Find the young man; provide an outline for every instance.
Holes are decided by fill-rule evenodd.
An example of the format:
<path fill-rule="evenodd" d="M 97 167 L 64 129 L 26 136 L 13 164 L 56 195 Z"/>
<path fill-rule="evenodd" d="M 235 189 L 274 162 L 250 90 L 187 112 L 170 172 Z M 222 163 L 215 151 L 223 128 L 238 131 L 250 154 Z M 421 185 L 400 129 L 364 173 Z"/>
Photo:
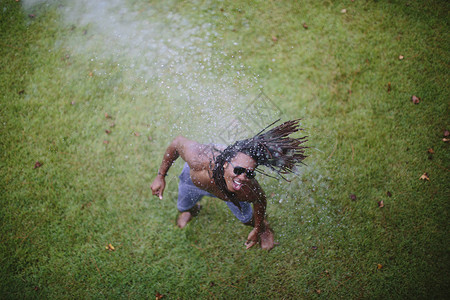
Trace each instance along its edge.
<path fill-rule="evenodd" d="M 254 226 L 253 230 L 249 233 L 246 244 L 247 249 L 260 242 L 261 248 L 269 250 L 274 247 L 274 236 L 265 217 L 267 203 L 264 192 L 254 177 L 256 168 L 260 165 L 264 165 L 274 170 L 279 174 L 293 172 L 293 168 L 304 159 L 304 147 L 299 145 L 305 142 L 306 137 L 298 138 L 289 138 L 290 134 L 299 131 L 298 124 L 299 120 L 286 122 L 264 133 L 264 130 L 252 138 L 239 141 L 227 147 L 200 144 L 180 136 L 174 139 L 167 149 L 165 153 L 157 176 L 151 185 L 152 193 L 162 199 L 165 186 L 165 177 L 171 165 L 180 156 L 186 163 L 180 176 L 178 202 L 177 206 L 181 213 L 178 218 L 177 225 L 182 229 L 198 213 L 199 207 L 196 203 L 205 195 L 219 198 L 225 201 L 235 216 L 244 224 Z"/>

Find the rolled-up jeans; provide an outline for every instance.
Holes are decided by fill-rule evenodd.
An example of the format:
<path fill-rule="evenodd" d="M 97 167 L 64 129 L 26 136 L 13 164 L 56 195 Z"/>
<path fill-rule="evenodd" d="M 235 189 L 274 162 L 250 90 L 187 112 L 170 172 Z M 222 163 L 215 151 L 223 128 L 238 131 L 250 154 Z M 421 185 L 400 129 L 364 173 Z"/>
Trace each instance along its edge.
<path fill-rule="evenodd" d="M 185 163 L 184 167 L 179 177 L 180 181 L 179 183 L 178 196 L 177 207 L 180 212 L 184 212 L 189 210 L 195 206 L 197 202 L 201 200 L 203 196 L 207 196 L 217 198 L 217 197 L 210 193 L 201 189 L 193 184 L 190 175 L 190 170 L 189 165 Z M 233 214 L 243 223 L 247 223 L 252 220 L 253 212 L 251 204 L 248 202 L 240 202 L 241 210 L 235 205 L 229 201 L 225 201 L 227 205 Z"/>

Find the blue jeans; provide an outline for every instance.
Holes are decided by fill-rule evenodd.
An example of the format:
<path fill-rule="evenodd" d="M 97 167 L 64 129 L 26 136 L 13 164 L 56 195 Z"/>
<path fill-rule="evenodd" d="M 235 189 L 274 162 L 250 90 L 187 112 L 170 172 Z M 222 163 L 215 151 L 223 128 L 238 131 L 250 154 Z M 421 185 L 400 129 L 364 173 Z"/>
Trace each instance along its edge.
<path fill-rule="evenodd" d="M 217 197 L 201 189 L 194 185 L 191 179 L 190 174 L 190 170 L 189 166 L 186 162 L 179 178 L 180 179 L 179 186 L 177 207 L 180 212 L 187 211 L 194 207 L 196 203 L 200 201 L 203 196 L 207 196 L 217 198 Z M 225 201 L 231 212 L 243 223 L 251 222 L 253 215 L 252 205 L 248 202 L 240 202 L 241 210 L 230 201 Z"/>

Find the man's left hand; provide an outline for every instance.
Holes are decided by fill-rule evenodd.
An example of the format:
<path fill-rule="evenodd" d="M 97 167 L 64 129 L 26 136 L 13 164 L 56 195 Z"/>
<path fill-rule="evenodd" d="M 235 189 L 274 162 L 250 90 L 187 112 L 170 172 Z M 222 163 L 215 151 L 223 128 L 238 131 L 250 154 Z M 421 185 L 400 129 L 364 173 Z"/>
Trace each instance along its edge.
<path fill-rule="evenodd" d="M 262 249 L 267 250 L 271 250 L 274 246 L 274 235 L 267 223 L 263 231 L 261 233 L 256 227 L 252 230 L 248 236 L 247 241 L 245 244 L 246 245 L 246 249 L 248 249 L 252 247 L 259 242 L 260 242 L 261 246 Z"/>

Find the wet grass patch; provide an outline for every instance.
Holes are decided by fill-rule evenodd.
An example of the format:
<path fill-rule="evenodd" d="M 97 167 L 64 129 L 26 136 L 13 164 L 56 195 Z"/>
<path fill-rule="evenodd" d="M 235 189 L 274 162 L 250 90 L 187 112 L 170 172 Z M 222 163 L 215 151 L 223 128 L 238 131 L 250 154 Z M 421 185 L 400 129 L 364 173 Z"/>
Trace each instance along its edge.
<path fill-rule="evenodd" d="M 448 293 L 448 144 L 442 140 L 448 127 L 448 5 L 445 1 L 418 2 L 387 1 L 215 2 L 110 1 L 108 10 L 102 1 L 85 3 L 84 8 L 68 3 L 47 2 L 24 8 L 20 2 L 0 1 L 1 22 L 0 73 L 0 141 L 1 195 L 0 292 L 5 298 L 150 298 L 159 293 L 170 299 L 211 298 L 353 298 L 444 298 Z M 200 214 L 184 231 L 175 228 L 177 183 L 182 163 L 177 161 L 167 178 L 168 185 L 163 202 L 151 196 L 149 187 L 166 146 L 177 133 L 206 142 L 221 140 L 220 132 L 232 120 L 252 117 L 245 109 L 263 91 L 285 118 L 302 118 L 309 145 L 307 164 L 291 183 L 261 178 L 268 200 L 268 216 L 279 244 L 269 253 L 256 249 L 246 251 L 243 245 L 250 228 L 242 226 L 219 200 L 206 197 Z M 275 111 L 262 121 L 268 125 L 279 112 Z M 412 94 L 421 98 L 418 105 L 410 101 Z M 426 172 L 430 180 L 418 179 Z"/>

